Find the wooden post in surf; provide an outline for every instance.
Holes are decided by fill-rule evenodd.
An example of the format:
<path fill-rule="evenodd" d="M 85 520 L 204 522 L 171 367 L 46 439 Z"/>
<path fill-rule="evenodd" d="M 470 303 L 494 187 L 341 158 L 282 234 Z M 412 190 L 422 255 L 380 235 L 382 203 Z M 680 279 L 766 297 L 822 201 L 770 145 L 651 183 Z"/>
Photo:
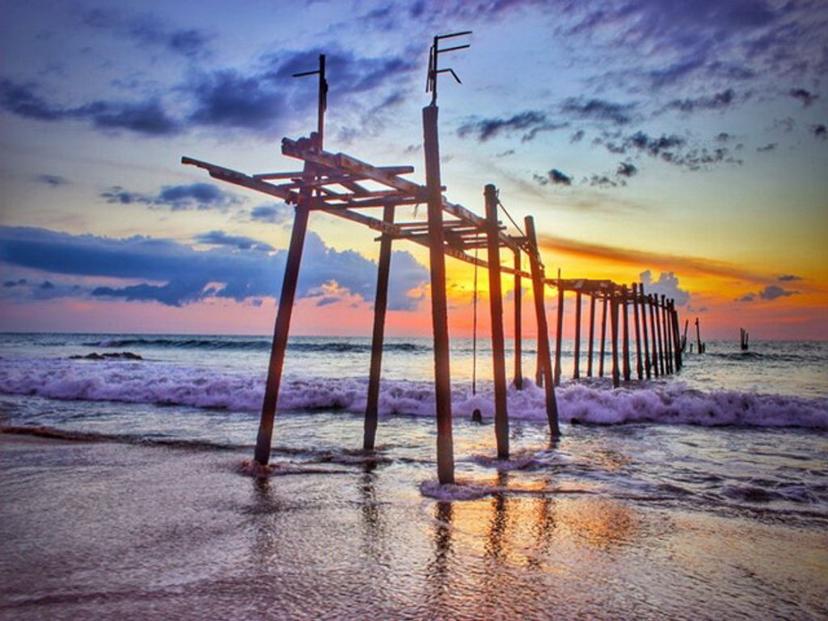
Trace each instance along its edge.
<path fill-rule="evenodd" d="M 533 218 L 526 215 L 524 222 L 529 248 L 528 252 L 532 277 L 533 293 L 536 316 L 537 332 L 537 347 L 539 359 L 543 362 L 538 366 L 543 375 L 543 383 L 545 391 L 546 409 L 551 437 L 558 437 L 560 433 L 558 418 L 558 411 L 550 363 L 550 349 L 547 320 L 544 302 L 544 287 L 545 277 L 538 249 Z"/>
<path fill-rule="evenodd" d="M 556 346 L 555 355 L 554 380 L 556 386 L 560 384 L 561 364 L 562 335 L 563 327 L 563 318 L 565 295 L 560 276 L 557 281 L 557 287 L 558 291 L 557 304 L 556 333 Z"/>
<path fill-rule="evenodd" d="M 700 337 L 700 333 L 699 318 L 696 316 L 695 323 L 697 339 L 697 353 L 701 354 L 704 353 L 704 349 L 703 344 Z"/>
<path fill-rule="evenodd" d="M 605 346 L 608 298 L 605 294 L 602 300 L 601 336 L 600 338 L 599 357 L 599 377 L 604 377 Z"/>
<path fill-rule="evenodd" d="M 622 285 L 621 292 L 621 303 L 623 307 L 622 313 L 623 323 L 622 335 L 623 339 L 622 343 L 623 361 L 623 374 L 625 382 L 629 382 L 631 378 L 630 361 L 629 333 L 628 302 L 628 289 L 626 285 Z"/>
<path fill-rule="evenodd" d="M 576 304 L 575 325 L 574 360 L 573 379 L 579 379 L 580 375 L 580 351 L 581 329 L 582 299 L 582 292 L 577 290 L 575 304 Z"/>
<path fill-rule="evenodd" d="M 273 337 L 255 450 L 254 459 L 259 465 L 267 465 L 270 458 L 274 423 L 296 289 L 309 216 L 309 202 L 314 191 L 306 186 L 302 188 L 295 210 L 294 220 L 288 252 Z M 311 137 L 321 151 L 324 144 L 324 129 L 328 87 L 325 74 L 326 60 L 325 55 L 319 55 L 319 69 L 304 75 L 318 74 L 317 130 Z M 305 161 L 302 177 L 306 181 L 313 181 L 316 177 L 316 170 L 314 166 Z"/>
<path fill-rule="evenodd" d="M 659 372 L 662 377 L 666 374 L 666 370 L 664 358 L 664 345 L 662 325 L 660 307 L 658 303 L 658 294 L 654 295 L 655 320 L 656 330 L 658 341 L 658 358 Z"/>
<path fill-rule="evenodd" d="M 385 323 L 387 307 L 392 241 L 391 235 L 385 233 L 381 236 L 374 310 L 374 315 L 369 380 L 365 415 L 363 451 L 373 451 L 375 446 L 375 440 L 378 421 L 378 406 Z M 394 205 L 386 205 L 383 209 L 383 222 L 393 223 L 395 210 Z"/>
<path fill-rule="evenodd" d="M 660 334 L 658 328 L 658 312 L 656 311 L 655 302 L 652 293 L 647 296 L 647 302 L 650 307 L 650 329 L 653 339 L 653 371 L 656 377 L 661 377 L 664 373 L 661 364 L 661 351 Z"/>
<path fill-rule="evenodd" d="M 676 372 L 680 371 L 683 365 L 682 354 L 679 331 L 679 325 L 678 314 L 675 307 L 675 300 L 671 298 L 670 305 L 670 309 L 673 328 L 674 340 L 674 355 Z"/>
<path fill-rule="evenodd" d="M 484 190 L 487 231 L 487 247 L 491 325 L 495 410 L 494 420 L 498 459 L 509 459 L 509 425 L 507 409 L 507 390 L 501 280 L 499 227 L 497 209 L 497 192 L 494 185 L 488 183 Z"/>
<path fill-rule="evenodd" d="M 643 372 L 640 328 L 637 283 L 632 283 L 632 289 L 633 317 L 635 329 L 636 366 L 637 376 L 639 380 L 643 379 Z"/>
<path fill-rule="evenodd" d="M 423 108 L 424 147 L 426 176 L 431 295 L 435 369 L 435 385 L 437 432 L 437 459 L 438 479 L 441 484 L 454 483 L 454 467 L 451 398 L 449 337 L 448 331 L 443 218 L 438 133 L 438 107 L 433 103 Z"/>
<path fill-rule="evenodd" d="M 619 376 L 618 353 L 618 327 L 619 322 L 618 311 L 618 298 L 616 292 L 613 290 L 610 302 L 611 326 L 611 341 L 612 363 L 612 379 L 613 387 L 617 388 L 620 383 Z"/>
<path fill-rule="evenodd" d="M 665 366 L 667 374 L 673 374 L 672 351 L 671 323 L 669 319 L 667 302 L 665 294 L 661 294 L 662 329 L 663 333 Z"/>
<path fill-rule="evenodd" d="M 521 253 L 519 249 L 514 251 L 514 266 L 515 270 L 514 285 L 514 379 L 513 383 L 515 388 L 519 390 L 523 388 L 522 362 L 522 281 L 520 273 L 521 269 Z"/>
<path fill-rule="evenodd" d="M 596 300 L 594 295 L 590 295 L 589 337 L 588 350 L 587 375 L 588 377 L 592 377 L 594 350 L 594 338 L 595 318 Z"/>
<path fill-rule="evenodd" d="M 646 298 L 644 294 L 643 283 L 638 283 L 638 304 L 640 308 L 641 323 L 642 329 L 644 356 L 644 366 L 646 377 L 647 379 L 651 379 L 651 367 L 647 321 L 647 313 Z"/>

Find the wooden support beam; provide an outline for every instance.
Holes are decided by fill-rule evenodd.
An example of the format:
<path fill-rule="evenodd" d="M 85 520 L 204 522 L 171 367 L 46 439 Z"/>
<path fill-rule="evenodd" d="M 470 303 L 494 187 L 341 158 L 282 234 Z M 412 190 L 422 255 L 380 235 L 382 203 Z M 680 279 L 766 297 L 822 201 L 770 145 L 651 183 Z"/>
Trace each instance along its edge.
<path fill-rule="evenodd" d="M 450 369 L 450 349 L 448 327 L 443 223 L 442 219 L 443 207 L 442 203 L 438 133 L 438 109 L 435 104 L 423 108 L 424 148 L 428 198 L 428 210 L 429 233 L 431 237 L 429 248 L 430 263 L 431 297 L 435 367 L 435 386 L 437 429 L 437 459 L 438 479 L 441 484 L 454 483 L 454 467 Z M 381 174 L 389 178 L 393 176 Z"/>
<path fill-rule="evenodd" d="M 486 218 L 489 226 L 487 233 L 488 246 L 487 250 L 488 262 L 492 269 L 488 271 L 489 277 L 489 297 L 490 303 L 495 412 L 494 420 L 498 459 L 509 459 L 509 424 L 507 408 L 507 388 L 505 358 L 505 348 L 500 261 L 500 246 L 498 236 L 497 207 L 497 193 L 494 185 L 485 185 L 484 193 Z"/>
<path fill-rule="evenodd" d="M 295 215 L 288 252 L 273 337 L 264 395 L 254 456 L 255 461 L 262 465 L 268 465 L 270 456 L 274 423 L 280 386 L 299 271 L 309 215 L 309 211 L 301 199 L 295 210 Z"/>
<path fill-rule="evenodd" d="M 608 298 L 603 296 L 602 303 L 601 332 L 599 354 L 599 377 L 604 377 L 605 352 L 606 330 Z"/>
<path fill-rule="evenodd" d="M 550 349 L 547 320 L 544 302 L 544 283 L 545 279 L 537 244 L 533 218 L 528 215 L 525 219 L 525 230 L 528 242 L 528 253 L 532 275 L 533 293 L 537 326 L 537 343 L 538 359 L 543 362 L 538 365 L 542 374 L 545 393 L 547 418 L 552 438 L 557 438 L 560 434 L 558 418 L 558 411 L 551 370 Z"/>
<path fill-rule="evenodd" d="M 619 303 L 617 296 L 613 295 L 610 301 L 611 327 L 611 341 L 612 363 L 612 379 L 613 387 L 616 388 L 620 385 L 619 362 L 618 357 L 618 345 L 619 311 L 618 307 Z"/>
<path fill-rule="evenodd" d="M 649 307 L 650 317 L 650 323 L 652 343 L 652 359 L 651 357 L 653 371 L 655 376 L 658 377 L 661 375 L 659 360 L 658 331 L 657 326 L 656 313 L 652 294 L 648 294 L 646 298 L 647 306 Z"/>
<path fill-rule="evenodd" d="M 520 251 L 514 251 L 514 267 L 515 271 L 514 280 L 514 378 L 513 384 L 517 390 L 523 389 L 522 360 L 522 300 L 521 255 Z"/>
<path fill-rule="evenodd" d="M 594 344 L 595 313 L 596 307 L 596 300 L 595 296 L 591 295 L 590 300 L 589 330 L 588 345 L 587 376 L 592 378 L 593 370 Z"/>
<path fill-rule="evenodd" d="M 643 339 L 644 361 L 644 368 L 647 380 L 651 379 L 651 367 L 647 321 L 647 312 L 646 299 L 644 295 L 643 283 L 639 283 L 638 288 L 637 305 L 640 309 L 641 326 Z"/>
<path fill-rule="evenodd" d="M 385 321 L 387 306 L 392 240 L 389 235 L 383 235 L 380 245 L 376 291 L 374 305 L 374 316 L 369 380 L 364 425 L 364 434 L 363 451 L 373 451 L 375 446 L 375 440 L 378 421 L 378 402 L 379 398 Z M 393 223 L 395 209 L 391 206 L 387 206 L 383 212 L 383 221 L 389 224 Z"/>
<path fill-rule="evenodd" d="M 678 313 L 675 307 L 675 301 L 674 298 L 671 302 L 671 310 L 675 339 L 675 356 L 676 370 L 679 371 L 683 368 L 683 355 L 681 340 Z"/>
<path fill-rule="evenodd" d="M 666 298 L 666 294 L 661 294 L 661 318 L 662 322 L 661 326 L 664 345 L 664 362 L 667 375 L 673 373 L 672 365 L 671 326 L 668 317 Z"/>
<path fill-rule="evenodd" d="M 574 362 L 573 379 L 579 379 L 580 375 L 580 367 L 579 363 L 580 353 L 581 328 L 582 300 L 582 294 L 579 290 L 576 294 L 575 334 L 574 351 Z"/>
<path fill-rule="evenodd" d="M 664 335 L 660 307 L 658 303 L 658 293 L 654 297 L 655 316 L 656 322 L 655 321 L 658 343 L 658 362 L 660 375 L 664 376 L 666 373 L 665 357 L 664 340 Z"/>
<path fill-rule="evenodd" d="M 623 374 L 625 382 L 629 382 L 631 378 L 631 374 L 629 336 L 628 298 L 628 290 L 626 285 L 622 285 L 620 303 L 622 306 L 623 327 L 622 332 Z"/>
<path fill-rule="evenodd" d="M 556 329 L 556 346 L 555 355 L 554 378 L 556 387 L 560 384 L 561 366 L 562 335 L 563 329 L 564 297 L 565 291 L 563 288 L 558 288 L 557 310 Z"/>
<path fill-rule="evenodd" d="M 632 290 L 633 318 L 635 330 L 636 369 L 637 373 L 637 378 L 642 381 L 643 378 L 643 369 L 642 358 L 641 339 L 639 315 L 639 309 L 637 283 L 632 283 Z"/>

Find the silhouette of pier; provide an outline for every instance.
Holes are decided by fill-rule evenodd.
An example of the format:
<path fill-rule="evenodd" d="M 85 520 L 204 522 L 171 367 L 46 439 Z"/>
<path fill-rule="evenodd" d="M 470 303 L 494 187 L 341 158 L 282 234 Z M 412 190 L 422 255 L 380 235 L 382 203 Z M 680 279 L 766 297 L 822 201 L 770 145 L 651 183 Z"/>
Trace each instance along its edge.
<path fill-rule="evenodd" d="M 324 54 L 319 57 L 319 68 L 295 76 L 317 75 L 319 80 L 317 129 L 307 137 L 282 140 L 281 154 L 302 161 L 302 170 L 249 174 L 184 156 L 181 163 L 203 168 L 213 178 L 278 198 L 293 206 L 295 213 L 275 325 L 255 455 L 256 463 L 268 465 L 276 410 L 309 213 L 319 211 L 354 222 L 379 233 L 380 244 L 363 443 L 364 451 L 374 450 L 378 419 L 378 403 L 392 243 L 405 240 L 429 248 L 437 431 L 437 470 L 440 483 L 454 483 L 450 365 L 445 264 L 447 256 L 488 270 L 494 390 L 494 425 L 498 459 L 509 458 L 509 428 L 501 279 L 504 274 L 514 277 L 514 386 L 519 389 L 524 386 L 521 364 L 522 334 L 521 314 L 522 278 L 531 281 L 537 330 L 537 354 L 536 383 L 544 387 L 549 433 L 553 439 L 560 435 L 555 387 L 560 382 L 563 323 L 566 293 L 575 293 L 575 324 L 574 379 L 580 378 L 580 350 L 583 297 L 590 299 L 586 376 L 593 377 L 594 338 L 597 301 L 602 308 L 598 376 L 603 376 L 608 306 L 610 311 L 611 376 L 614 387 L 632 379 L 630 336 L 634 335 L 635 373 L 639 380 L 678 371 L 682 366 L 678 317 L 673 300 L 645 292 L 642 282 L 625 286 L 606 280 L 547 278 L 532 217 L 525 217 L 522 230 L 502 207 L 495 184 L 483 187 L 483 216 L 445 198 L 441 177 L 438 127 L 437 78 L 447 72 L 460 82 L 451 68 L 439 68 L 439 54 L 469 47 L 465 45 L 441 48 L 442 40 L 470 34 L 466 32 L 434 37 L 429 59 L 427 86 L 432 101 L 422 111 L 426 185 L 421 185 L 404 177 L 414 171 L 414 166 L 376 166 L 344 153 L 327 151 L 323 140 L 328 87 Z M 547 287 L 557 290 L 556 345 L 553 364 L 544 296 Z M 398 221 L 396 207 L 426 203 L 427 221 Z M 499 218 L 504 212 L 517 230 L 511 233 Z M 477 256 L 476 249 L 485 250 L 485 258 Z M 383 216 L 368 215 L 381 209 Z M 504 262 L 502 252 L 512 255 Z M 630 314 L 635 325 L 630 331 Z"/>

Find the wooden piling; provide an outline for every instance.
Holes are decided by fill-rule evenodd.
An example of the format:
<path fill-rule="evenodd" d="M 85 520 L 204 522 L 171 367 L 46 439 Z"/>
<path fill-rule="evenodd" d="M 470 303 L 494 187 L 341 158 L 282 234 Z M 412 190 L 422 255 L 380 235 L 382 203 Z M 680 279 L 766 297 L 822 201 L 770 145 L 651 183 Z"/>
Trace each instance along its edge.
<path fill-rule="evenodd" d="M 376 291 L 374 305 L 374 315 L 369 380 L 365 416 L 363 450 L 368 451 L 374 450 L 376 432 L 378 421 L 378 405 L 385 322 L 387 306 L 392 240 L 392 236 L 383 233 L 380 242 Z M 383 210 L 383 222 L 393 223 L 395 209 L 393 205 L 386 205 Z"/>
<path fill-rule="evenodd" d="M 542 361 L 539 367 L 542 372 L 546 403 L 546 409 L 551 436 L 556 439 L 560 434 L 558 418 L 558 411 L 551 370 L 550 357 L 550 348 L 548 332 L 548 326 L 544 302 L 544 284 L 545 278 L 539 255 L 533 217 L 527 216 L 524 221 L 526 233 L 529 245 L 529 258 L 532 277 L 533 295 L 536 314 L 538 358 Z"/>
<path fill-rule="evenodd" d="M 602 299 L 602 308 L 601 331 L 599 359 L 599 377 L 603 377 L 604 375 L 605 348 L 606 334 L 606 328 L 607 312 L 608 300 L 605 295 Z"/>
<path fill-rule="evenodd" d="M 515 270 L 514 285 L 514 383 L 515 388 L 519 390 L 523 388 L 522 361 L 522 279 L 520 274 L 521 270 L 521 254 L 520 250 L 514 250 L 514 266 Z"/>
<path fill-rule="evenodd" d="M 672 321 L 674 337 L 674 355 L 676 372 L 680 371 L 683 365 L 682 354 L 679 331 L 679 325 L 678 314 L 675 308 L 675 300 L 671 298 L 670 305 L 670 309 Z"/>
<path fill-rule="evenodd" d="M 658 363 L 660 375 L 663 376 L 666 374 L 665 358 L 664 353 L 664 342 L 660 307 L 658 303 L 658 293 L 654 296 L 655 318 L 656 331 L 658 342 Z"/>
<path fill-rule="evenodd" d="M 595 318 L 596 300 L 594 295 L 590 295 L 589 337 L 588 350 L 587 375 L 588 377 L 592 377 L 594 350 L 594 336 Z"/>
<path fill-rule="evenodd" d="M 651 365 L 649 343 L 647 324 L 647 312 L 646 299 L 644 295 L 643 283 L 638 283 L 638 305 L 640 308 L 640 314 L 642 330 L 644 355 L 644 366 L 646 377 L 647 379 L 651 379 Z"/>
<path fill-rule="evenodd" d="M 651 357 L 653 371 L 655 376 L 658 377 L 661 375 L 659 360 L 658 332 L 657 325 L 656 313 L 652 294 L 648 294 L 646 298 L 650 313 L 650 322 L 652 346 L 652 359 Z"/>
<path fill-rule="evenodd" d="M 667 374 L 673 374 L 672 351 L 671 323 L 669 319 L 666 296 L 665 294 L 661 294 L 661 303 L 662 325 L 664 344 L 664 354 L 665 366 Z"/>
<path fill-rule="evenodd" d="M 623 306 L 622 312 L 623 324 L 622 334 L 623 370 L 624 381 L 629 382 L 631 378 L 630 359 L 629 334 L 628 307 L 628 289 L 626 285 L 623 285 L 621 291 L 621 303 Z"/>
<path fill-rule="evenodd" d="M 613 387 L 617 388 L 620 384 L 619 377 L 618 352 L 618 298 L 614 291 L 610 303 L 611 325 L 611 341 L 612 363 L 612 379 Z"/>
<path fill-rule="evenodd" d="M 573 353 L 574 361 L 573 379 L 579 379 L 580 375 L 580 363 L 579 365 L 580 353 L 581 327 L 582 301 L 582 294 L 579 290 L 576 294 L 575 334 L 574 351 Z"/>
<path fill-rule="evenodd" d="M 556 346 L 555 355 L 554 380 L 556 386 L 560 384 L 561 364 L 562 335 L 563 329 L 564 297 L 565 294 L 559 278 L 558 279 L 558 287 L 556 330 Z"/>
<path fill-rule="evenodd" d="M 696 316 L 695 323 L 697 339 L 697 353 L 701 354 L 704 353 L 704 346 L 701 340 L 700 335 L 700 331 L 699 318 Z"/>
<path fill-rule="evenodd" d="M 638 298 L 637 283 L 632 283 L 632 290 L 633 316 L 635 330 L 636 365 L 637 376 L 639 380 L 643 380 L 643 372 L 640 329 L 639 320 L 639 311 Z"/>
<path fill-rule="evenodd" d="M 484 191 L 487 226 L 487 247 L 492 348 L 495 406 L 494 420 L 498 459 L 509 459 L 509 425 L 507 409 L 507 392 L 501 280 L 499 238 L 499 227 L 497 209 L 497 195 L 495 185 L 487 184 Z"/>
<path fill-rule="evenodd" d="M 309 215 L 307 201 L 311 198 L 310 191 L 304 191 L 300 200 L 295 209 L 295 214 L 275 325 L 261 414 L 254 457 L 255 461 L 262 465 L 268 464 L 271 451 L 272 435 L 280 386 L 299 271 Z"/>
<path fill-rule="evenodd" d="M 438 132 L 438 107 L 433 104 L 423 108 L 424 147 L 427 191 L 431 297 L 435 366 L 435 386 L 437 429 L 437 459 L 438 479 L 441 484 L 454 483 L 454 469 L 450 369 L 450 350 L 447 315 L 447 304 L 444 248 L 445 244 L 442 214 L 442 190 L 441 186 Z"/>

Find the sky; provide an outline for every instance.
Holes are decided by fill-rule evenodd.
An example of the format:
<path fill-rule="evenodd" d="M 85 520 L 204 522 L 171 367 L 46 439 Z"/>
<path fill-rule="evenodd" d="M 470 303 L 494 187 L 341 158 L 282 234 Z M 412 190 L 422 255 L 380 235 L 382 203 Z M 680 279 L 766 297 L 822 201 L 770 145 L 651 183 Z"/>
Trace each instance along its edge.
<path fill-rule="evenodd" d="M 312 78 L 290 78 L 293 72 L 315 69 L 319 53 L 327 54 L 329 93 L 326 147 L 378 165 L 414 165 L 413 181 L 424 182 L 421 120 L 428 49 L 433 35 L 471 29 L 470 48 L 440 57 L 463 81 L 441 77 L 439 92 L 442 177 L 448 199 L 482 214 L 484 185 L 496 184 L 502 204 L 517 221 L 533 214 L 547 272 L 569 278 L 609 278 L 621 283 L 644 282 L 648 291 L 675 297 L 681 320 L 700 318 L 704 337 L 736 340 L 741 326 L 755 339 L 828 339 L 828 90 L 828 3 L 818 0 L 473 0 L 466 2 L 218 2 L 0 1 L 0 331 L 34 331 L 268 334 L 272 329 L 292 220 L 292 208 L 263 195 L 210 179 L 203 171 L 179 164 L 182 154 L 252 174 L 297 169 L 298 163 L 281 155 L 280 138 L 305 136 L 315 128 L 316 83 Z M 370 335 L 378 249 L 375 232 L 315 211 L 305 243 L 293 334 Z M 429 273 L 427 249 L 400 241 L 394 244 L 388 334 L 430 335 Z M 467 337 L 472 325 L 473 269 L 447 259 L 451 334 Z M 397 208 L 397 220 L 424 219 L 425 206 Z M 507 332 L 512 330 L 513 281 L 505 277 Z M 487 330 L 486 275 L 480 273 L 481 327 Z M 526 331 L 534 332 L 530 304 L 524 304 Z M 554 290 L 547 289 L 547 311 L 555 313 Z"/>

